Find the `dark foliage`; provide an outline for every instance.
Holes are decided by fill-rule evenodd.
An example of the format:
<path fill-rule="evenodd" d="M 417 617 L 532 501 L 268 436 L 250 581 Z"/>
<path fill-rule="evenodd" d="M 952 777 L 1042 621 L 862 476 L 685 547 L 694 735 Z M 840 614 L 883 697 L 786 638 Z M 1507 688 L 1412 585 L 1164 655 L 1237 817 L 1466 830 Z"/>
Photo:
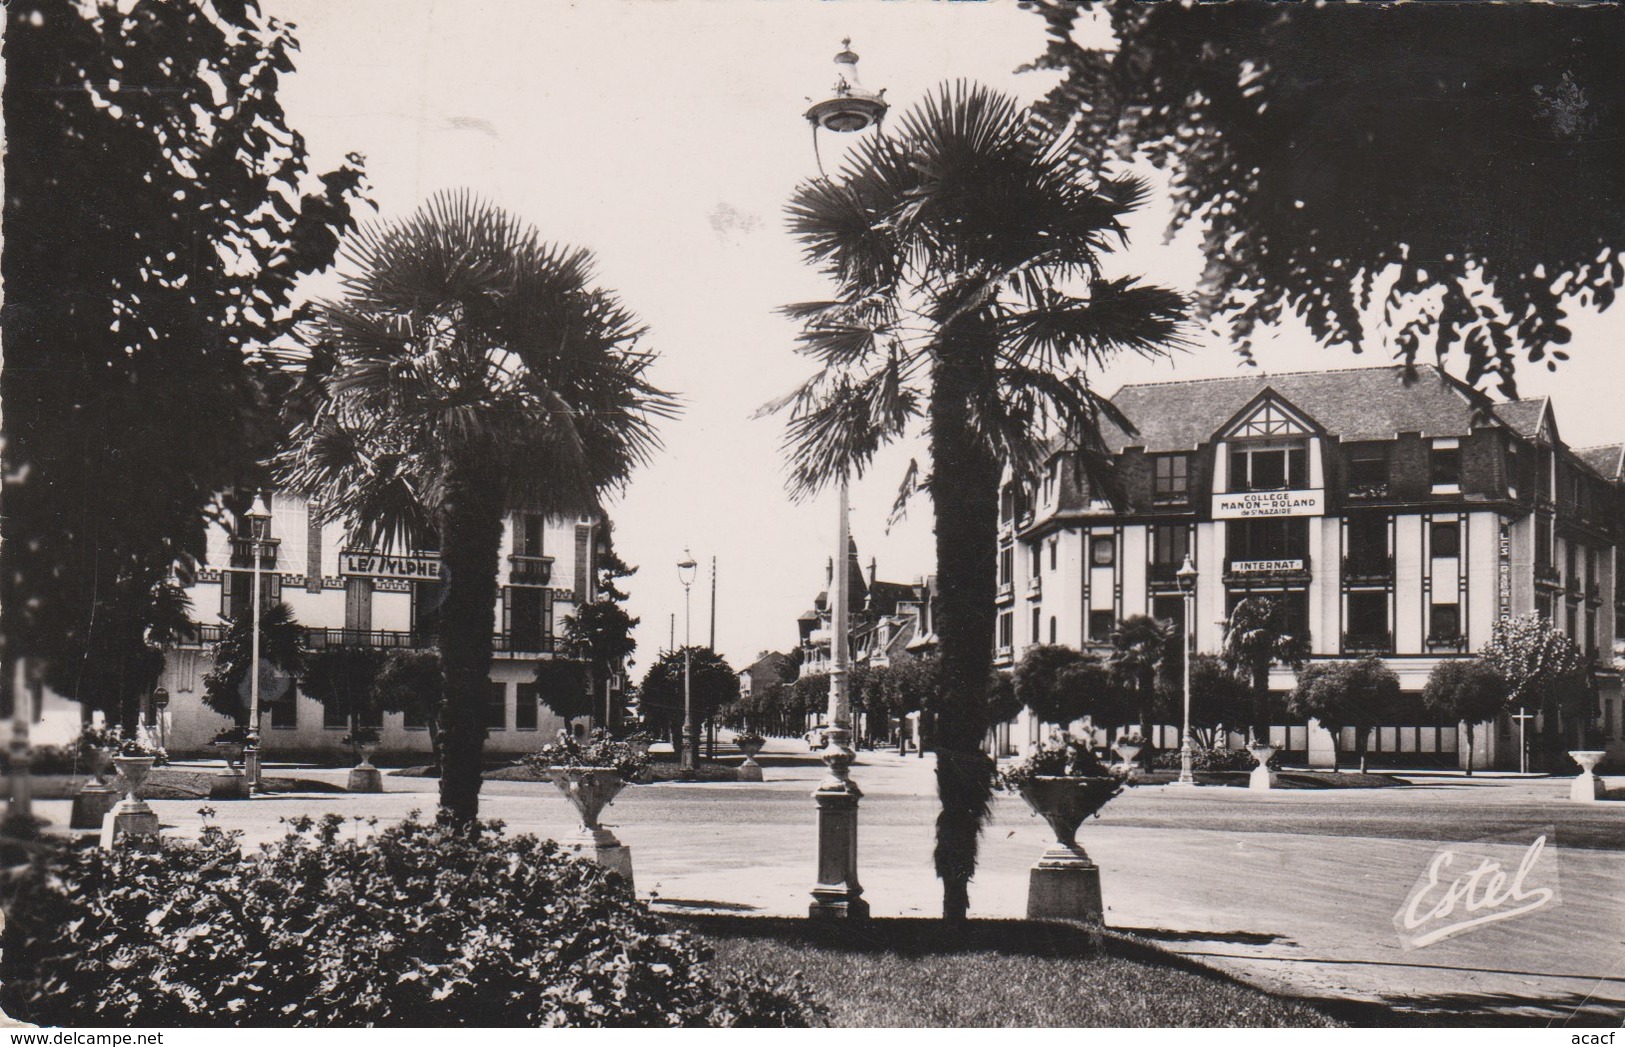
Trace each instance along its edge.
<path fill-rule="evenodd" d="M 146 1026 L 652 1026 L 805 1025 L 815 1018 L 799 985 L 713 971 L 706 949 L 638 903 L 623 881 L 594 864 L 562 855 L 554 842 L 502 835 L 500 824 L 474 822 L 457 829 L 409 820 L 358 840 L 335 814 L 317 823 L 300 817 L 285 838 L 247 855 L 230 835 L 209 827 L 198 843 L 139 843 L 108 851 L 92 846 L 57 852 L 45 865 L 7 882 L 1 1002 L 11 1015 L 40 1024 Z"/>
<path fill-rule="evenodd" d="M 538 662 L 534 676 L 540 699 L 554 714 L 567 722 L 592 715 L 595 707 L 595 697 L 592 691 L 592 667 L 587 661 L 570 658 L 555 657 Z"/>
<path fill-rule="evenodd" d="M 275 367 L 299 314 L 291 305 L 296 280 L 329 265 L 361 190 L 360 158 L 312 179 L 302 138 L 287 126 L 276 92 L 298 46 L 288 26 L 261 12 L 256 3 L 20 1 L 6 5 L 4 330 L 5 484 L 0 601 L 7 658 L 40 657 L 51 688 L 132 723 L 134 701 L 154 676 L 148 645 L 174 616 L 173 566 L 189 572 L 204 553 L 207 511 L 215 493 L 249 477 L 277 438 L 277 413 L 293 382 Z"/>
<path fill-rule="evenodd" d="M 1220 727 L 1244 729 L 1249 724 L 1252 710 L 1252 696 L 1250 684 L 1239 676 L 1217 656 L 1198 654 L 1191 664 L 1191 722 L 1193 731 L 1211 733 Z M 1183 661 L 1179 645 L 1175 644 L 1158 669 L 1158 709 L 1165 722 L 1180 723 L 1183 715 Z"/>
<path fill-rule="evenodd" d="M 1368 656 L 1357 660 L 1308 663 L 1299 674 L 1297 684 L 1286 701 L 1289 714 L 1305 720 L 1313 718 L 1332 735 L 1333 771 L 1339 769 L 1340 732 L 1346 727 L 1355 728 L 1356 748 L 1362 772 L 1366 770 L 1366 750 L 1370 732 L 1381 724 L 1395 722 L 1400 712 L 1400 681 L 1381 658 Z"/>
<path fill-rule="evenodd" d="M 1193 749 L 1192 760 L 1192 770 L 1217 772 L 1240 771 L 1251 771 L 1257 764 L 1249 750 L 1242 748 L 1198 747 Z M 1165 749 L 1152 758 L 1152 766 L 1161 769 L 1179 769 L 1183 763 L 1180 749 Z M 1279 765 L 1280 754 L 1276 753 L 1271 759 L 1270 767 L 1275 767 Z"/>
<path fill-rule="evenodd" d="M 648 669 L 640 689 L 640 710 L 646 724 L 662 728 L 681 728 L 684 722 L 684 653 L 679 650 L 666 653 Z M 739 685 L 737 674 L 723 657 L 708 648 L 693 646 L 688 649 L 690 656 L 690 697 L 695 723 L 703 723 L 715 716 L 720 709 L 738 699 Z"/>
<path fill-rule="evenodd" d="M 1049 24 L 1049 45 L 1035 64 L 1065 73 L 1039 110 L 1055 125 L 1080 120 L 1079 148 L 1147 157 L 1173 172 L 1177 227 L 1192 223 L 1204 230 L 1206 306 L 1231 318 L 1242 339 L 1290 311 L 1305 318 L 1317 339 L 1362 346 L 1362 313 L 1378 295 L 1397 355 L 1463 353 L 1469 382 L 1493 375 L 1510 396 L 1518 357 L 1555 366 L 1568 339 L 1565 302 L 1609 306 L 1625 277 L 1625 150 L 1625 79 L 1618 74 L 1625 43 L 1625 13 L 1618 5 L 1434 3 L 1394 4 L 1160 3 L 1039 1 L 1031 5 Z M 1114 54 L 1084 50 L 1070 36 L 1078 15 L 1093 8 L 1106 10 L 1119 43 Z"/>
<path fill-rule="evenodd" d="M 384 711 L 397 711 L 380 701 L 375 686 L 389 652 L 377 648 L 357 647 L 337 647 L 312 652 L 305 659 L 300 681 L 304 692 L 342 716 L 353 726 L 360 720 Z"/>
<path fill-rule="evenodd" d="M 238 620 L 231 621 L 223 638 L 215 646 L 213 653 L 213 669 L 205 675 L 203 700 L 210 708 L 240 724 L 248 722 L 250 698 L 249 677 L 252 661 L 253 622 L 251 614 L 245 614 Z M 262 661 L 286 676 L 297 676 L 304 666 L 303 629 L 294 618 L 290 606 L 283 603 L 270 606 L 260 616 L 260 656 Z M 264 689 L 272 673 L 268 670 L 261 678 L 261 708 L 263 712 L 272 698 Z"/>
<path fill-rule="evenodd" d="M 1123 681 L 1098 658 L 1062 645 L 1036 645 L 1027 650 L 1013 675 L 1015 696 L 1043 722 L 1063 726 L 1089 716 L 1097 726 L 1113 725 L 1128 709 Z"/>

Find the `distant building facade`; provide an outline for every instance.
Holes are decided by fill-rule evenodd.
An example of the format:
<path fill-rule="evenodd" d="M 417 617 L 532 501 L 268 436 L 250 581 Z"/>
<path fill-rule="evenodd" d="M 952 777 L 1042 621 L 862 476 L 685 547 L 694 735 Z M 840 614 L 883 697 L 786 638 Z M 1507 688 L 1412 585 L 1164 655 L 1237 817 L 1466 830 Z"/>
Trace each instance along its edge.
<path fill-rule="evenodd" d="M 286 603 L 303 629 L 305 647 L 312 652 L 331 648 L 432 649 L 441 591 L 438 553 L 427 550 L 384 553 L 347 544 L 342 524 L 318 522 L 304 497 L 272 491 L 260 505 L 269 512 L 224 513 L 233 529 L 211 528 L 206 560 L 187 587 L 197 625 L 188 640 L 169 648 L 160 685 L 170 695 L 162 730 L 171 752 L 201 752 L 230 721 L 203 704 L 203 677 L 213 668 L 211 651 L 232 618 L 252 612 L 253 536 L 262 539 L 261 606 Z M 563 724 L 541 701 L 534 679 L 537 662 L 555 656 L 563 619 L 595 597 L 595 559 L 609 521 L 601 518 L 561 519 L 520 511 L 505 521 L 487 709 L 487 752 L 528 753 L 547 741 Z M 304 693 L 296 681 L 283 699 L 264 704 L 261 732 L 268 755 L 335 753 L 350 724 Z M 378 723 L 384 753 L 430 752 L 428 723 L 387 712 Z"/>
<path fill-rule="evenodd" d="M 996 662 L 1008 669 L 1032 643 L 1102 649 L 1119 620 L 1140 613 L 1182 624 L 1185 610 L 1175 574 L 1188 552 L 1198 572 L 1193 628 L 1198 652 L 1219 651 L 1223 620 L 1241 599 L 1263 593 L 1282 599 L 1311 642 L 1315 660 L 1382 655 L 1417 705 L 1413 722 L 1384 726 L 1372 737 L 1375 757 L 1389 762 L 1457 765 L 1467 749 L 1455 725 L 1434 724 L 1422 713 L 1418 694 L 1436 663 L 1481 650 L 1499 618 L 1538 610 L 1586 651 L 1601 698 L 1602 728 L 1614 758 L 1625 757 L 1619 670 L 1615 667 L 1617 558 L 1621 538 L 1625 447 L 1571 449 L 1561 439 L 1552 406 L 1546 399 L 1493 403 L 1430 366 L 1406 383 L 1400 367 L 1129 385 L 1111 399 L 1136 431 L 1102 421 L 1115 491 L 1090 482 L 1066 449 L 1056 449 L 1039 481 L 1029 489 L 1007 483 L 1001 501 Z M 1474 766 L 1517 767 L 1516 731 L 1507 719 L 1481 732 Z M 1329 763 L 1330 737 L 1318 729 L 1282 723 L 1273 738 L 1297 759 Z M 1289 669 L 1272 672 L 1272 689 L 1286 692 L 1295 680 Z"/>

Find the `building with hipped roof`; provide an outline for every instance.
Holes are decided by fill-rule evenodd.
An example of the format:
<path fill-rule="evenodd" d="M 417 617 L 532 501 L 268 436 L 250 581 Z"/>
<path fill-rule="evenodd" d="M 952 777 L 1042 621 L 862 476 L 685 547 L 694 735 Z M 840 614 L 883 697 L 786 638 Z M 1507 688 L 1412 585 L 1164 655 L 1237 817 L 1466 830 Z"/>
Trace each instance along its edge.
<path fill-rule="evenodd" d="M 1435 664 L 1482 649 L 1499 617 L 1539 610 L 1588 654 L 1601 703 L 1601 726 L 1614 759 L 1625 758 L 1619 672 L 1615 665 L 1617 552 L 1625 519 L 1625 446 L 1571 449 L 1563 442 L 1549 399 L 1495 402 L 1432 366 L 1368 368 L 1128 385 L 1110 399 L 1129 426 L 1101 421 L 1108 463 L 1093 482 L 1070 447 L 1056 444 L 1035 484 L 1007 484 L 1002 494 L 996 658 L 1007 669 L 1034 643 L 1060 643 L 1084 649 L 1104 647 L 1117 622 L 1137 613 L 1183 622 L 1183 599 L 1174 576 L 1188 552 L 1198 572 L 1193 627 L 1198 652 L 1219 651 L 1224 620 L 1237 602 L 1254 593 L 1278 596 L 1310 639 L 1315 660 L 1381 655 L 1395 671 L 1417 712 L 1407 722 L 1381 727 L 1372 738 L 1373 759 L 1394 764 L 1458 764 L 1467 748 L 1456 726 L 1435 724 L 1422 712 L 1418 695 Z M 1272 731 L 1290 758 L 1327 764 L 1332 740 L 1316 726 L 1280 723 Z M 1517 767 L 1514 726 L 1506 719 L 1479 734 L 1474 766 Z M 1271 689 L 1284 693 L 1294 682 L 1290 669 L 1274 670 Z M 1176 747 L 1178 728 L 1169 726 L 1153 742 Z"/>

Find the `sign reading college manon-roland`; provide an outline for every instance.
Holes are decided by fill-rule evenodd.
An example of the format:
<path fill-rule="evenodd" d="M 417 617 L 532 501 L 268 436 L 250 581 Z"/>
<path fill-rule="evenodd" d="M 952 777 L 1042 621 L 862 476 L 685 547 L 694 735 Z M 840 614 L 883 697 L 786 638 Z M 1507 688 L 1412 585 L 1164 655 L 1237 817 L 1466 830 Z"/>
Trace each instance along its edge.
<path fill-rule="evenodd" d="M 1252 492 L 1222 493 L 1212 495 L 1212 515 L 1214 519 L 1235 519 L 1277 517 L 1317 516 L 1324 515 L 1324 490 L 1309 490 L 1260 491 Z"/>
<path fill-rule="evenodd" d="M 343 550 L 341 554 L 341 574 L 347 576 L 373 577 L 406 580 L 434 581 L 441 579 L 441 563 L 438 554 L 385 555 L 374 552 Z"/>

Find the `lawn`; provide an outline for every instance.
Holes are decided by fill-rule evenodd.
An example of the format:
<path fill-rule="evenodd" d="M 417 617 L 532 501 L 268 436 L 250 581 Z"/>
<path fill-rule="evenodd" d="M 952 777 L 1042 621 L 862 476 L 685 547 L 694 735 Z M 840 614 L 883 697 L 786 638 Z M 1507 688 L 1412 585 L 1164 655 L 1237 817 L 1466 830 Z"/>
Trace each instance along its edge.
<path fill-rule="evenodd" d="M 963 936 L 949 935 L 938 920 L 882 919 L 854 926 L 766 917 L 684 917 L 682 921 L 712 946 L 721 967 L 784 978 L 799 972 L 826 1013 L 829 1025 L 841 1027 L 1337 1027 L 1343 1023 L 1304 1001 L 1267 994 L 1137 940 L 1109 933 L 1098 944 L 1078 925 L 1012 920 L 974 921 Z"/>

